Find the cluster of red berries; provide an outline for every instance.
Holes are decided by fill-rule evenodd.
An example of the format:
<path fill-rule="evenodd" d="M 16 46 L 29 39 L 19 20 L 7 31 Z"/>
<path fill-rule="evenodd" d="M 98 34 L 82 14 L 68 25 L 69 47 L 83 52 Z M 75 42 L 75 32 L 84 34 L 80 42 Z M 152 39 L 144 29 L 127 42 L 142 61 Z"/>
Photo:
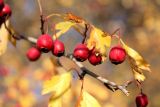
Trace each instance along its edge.
<path fill-rule="evenodd" d="M 136 103 L 137 107 L 147 107 L 148 103 L 148 99 L 146 95 L 144 93 L 140 93 L 136 98 Z"/>
<path fill-rule="evenodd" d="M 37 47 L 33 47 L 28 50 L 27 55 L 28 59 L 31 61 L 35 61 L 40 58 L 42 52 L 45 53 L 49 53 L 47 52 L 52 51 L 53 55 L 54 55 L 58 57 L 63 56 L 65 51 L 65 48 L 63 42 L 62 42 L 58 40 L 54 40 L 54 42 L 51 36 L 47 34 L 44 34 L 40 36 L 37 41 L 36 46 Z"/>
<path fill-rule="evenodd" d="M 3 0 L 0 0 L 0 25 L 5 22 L 5 20 L 11 16 L 12 12 L 10 7 L 7 3 L 6 5 Z"/>
<path fill-rule="evenodd" d="M 63 42 L 62 42 L 58 40 L 53 41 L 50 35 L 46 34 L 44 34 L 39 37 L 37 41 L 36 47 L 32 47 L 32 48 L 28 50 L 27 55 L 28 59 L 31 61 L 36 61 L 41 56 L 41 52 L 45 53 L 49 53 L 47 52 L 52 51 L 53 55 L 60 57 L 64 55 L 65 49 Z M 89 50 L 88 48 L 85 44 L 81 43 L 77 45 L 76 46 L 73 53 L 74 58 L 78 61 L 82 62 L 88 59 L 89 62 L 93 65 L 97 65 L 102 63 L 102 55 L 94 50 L 95 49 Z M 123 62 L 125 60 L 126 54 L 125 50 L 120 46 L 115 46 L 110 50 L 109 57 L 110 61 L 114 64 L 119 64 Z"/>
<path fill-rule="evenodd" d="M 79 43 L 81 44 L 77 44 L 74 50 L 73 56 L 74 56 L 76 60 L 82 62 L 88 59 L 89 62 L 93 65 L 97 65 L 101 63 L 102 62 L 102 58 L 101 54 L 100 54 L 93 50 L 89 50 L 87 46 L 85 44 Z"/>
<path fill-rule="evenodd" d="M 97 51 L 92 50 L 90 51 L 85 44 L 78 44 L 74 50 L 74 54 L 73 54 L 74 56 L 77 60 L 82 62 L 88 59 L 89 61 L 92 65 L 96 65 L 101 64 L 102 60 L 102 58 L 101 54 L 96 52 Z M 125 59 L 126 55 L 126 53 L 124 49 L 120 46 L 116 46 L 112 48 L 109 53 L 109 58 L 112 63 L 117 65 L 118 64 L 122 63 Z"/>

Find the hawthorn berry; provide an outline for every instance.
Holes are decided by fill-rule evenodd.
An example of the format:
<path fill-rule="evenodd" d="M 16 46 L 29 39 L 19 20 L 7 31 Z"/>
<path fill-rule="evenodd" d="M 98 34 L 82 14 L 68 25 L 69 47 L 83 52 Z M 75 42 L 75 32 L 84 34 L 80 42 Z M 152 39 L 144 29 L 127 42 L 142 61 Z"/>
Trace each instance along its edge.
<path fill-rule="evenodd" d="M 109 53 L 109 58 L 112 63 L 118 65 L 116 64 L 120 64 L 125 60 L 126 56 L 126 53 L 125 49 L 124 49 L 120 46 L 116 46 L 112 48 Z"/>
<path fill-rule="evenodd" d="M 45 53 L 47 53 L 52 49 L 53 45 L 53 41 L 50 35 L 46 34 L 44 34 L 40 36 L 37 41 L 37 45 L 36 43 L 38 49 Z"/>
<path fill-rule="evenodd" d="M 10 6 L 7 4 L 6 3 L 0 12 L 0 17 L 7 18 L 5 17 L 10 17 L 12 13 Z"/>
<path fill-rule="evenodd" d="M 146 95 L 143 93 L 139 94 L 136 98 L 136 103 L 137 107 L 147 107 L 148 103 L 148 99 Z"/>
<path fill-rule="evenodd" d="M 27 51 L 27 54 L 26 54 L 28 58 L 30 61 L 34 61 L 38 60 L 41 55 L 41 53 L 37 48 L 33 47 L 31 48 Z"/>
<path fill-rule="evenodd" d="M 3 9 L 4 5 L 4 1 L 2 0 L 0 0 L 0 11 Z"/>
<path fill-rule="evenodd" d="M 88 47 L 84 44 L 77 44 L 79 45 L 75 45 L 77 46 L 75 47 L 73 55 L 77 61 L 81 61 L 82 62 L 86 60 L 89 56 L 89 51 Z"/>
<path fill-rule="evenodd" d="M 97 65 L 102 63 L 102 57 L 99 53 L 93 52 L 92 52 L 91 55 L 90 54 L 88 59 L 89 61 L 92 65 Z"/>
<path fill-rule="evenodd" d="M 55 40 L 53 43 L 53 47 L 52 51 L 53 55 L 54 55 L 58 57 L 60 57 L 64 55 L 65 51 L 65 47 L 63 43 L 64 42 L 58 41 L 60 40 Z"/>

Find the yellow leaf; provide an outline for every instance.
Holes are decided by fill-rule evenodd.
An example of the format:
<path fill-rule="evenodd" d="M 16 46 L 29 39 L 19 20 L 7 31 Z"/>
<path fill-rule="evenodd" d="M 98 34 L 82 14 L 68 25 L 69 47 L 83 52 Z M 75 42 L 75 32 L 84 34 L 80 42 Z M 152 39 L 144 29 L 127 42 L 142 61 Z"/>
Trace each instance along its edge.
<path fill-rule="evenodd" d="M 6 29 L 4 24 L 3 23 L 0 29 L 0 55 L 4 54 L 7 48 L 8 39 L 9 35 L 8 31 Z M 8 25 L 9 27 L 9 23 L 10 23 L 8 19 L 6 22 L 7 27 Z"/>
<path fill-rule="evenodd" d="M 62 107 L 62 99 L 60 98 L 56 98 L 56 99 L 51 97 L 49 101 L 48 107 Z"/>
<path fill-rule="evenodd" d="M 90 36 L 88 40 L 87 41 L 87 45 L 89 49 L 93 49 L 94 46 L 96 50 L 101 53 L 101 54 L 104 58 L 105 59 L 107 55 L 107 48 L 110 47 L 111 43 L 111 36 L 109 36 L 109 35 L 105 33 L 101 30 L 93 26 L 92 27 L 90 32 Z"/>
<path fill-rule="evenodd" d="M 77 106 L 79 107 L 101 107 L 101 106 L 96 99 L 87 92 L 85 91 L 83 91 L 82 96 L 80 101 L 80 105 Z"/>
<path fill-rule="evenodd" d="M 44 82 L 43 87 L 42 94 L 52 93 L 50 92 L 54 93 L 53 94 L 52 98 L 54 96 L 55 98 L 60 96 L 62 95 L 70 88 L 71 84 L 72 76 L 70 72 L 65 73 L 60 75 L 57 75 L 52 77 L 51 80 L 48 80 Z"/>
<path fill-rule="evenodd" d="M 140 82 L 140 81 L 144 81 L 145 79 L 145 77 L 143 73 L 142 72 L 140 73 L 136 71 L 133 69 L 134 76 L 136 79 L 136 80 Z"/>
<path fill-rule="evenodd" d="M 55 29 L 60 31 L 56 33 L 57 38 L 61 36 L 63 34 L 67 32 L 72 26 L 76 24 L 77 23 L 74 23 L 69 21 L 66 21 L 58 23 L 55 25 Z M 54 35 L 53 37 L 55 37 Z"/>
<path fill-rule="evenodd" d="M 35 106 L 36 99 L 34 94 L 30 92 L 25 93 L 27 94 L 19 95 L 17 100 L 18 100 L 21 106 L 22 107 L 33 107 L 34 104 Z"/>
<path fill-rule="evenodd" d="M 140 54 L 133 49 L 128 46 L 121 40 L 121 42 L 123 46 L 123 47 L 126 51 L 129 57 L 129 59 L 131 66 L 132 69 L 136 80 L 138 80 L 140 82 L 145 80 L 145 77 L 142 71 L 142 70 L 151 71 L 149 67 L 150 66 L 144 59 Z"/>

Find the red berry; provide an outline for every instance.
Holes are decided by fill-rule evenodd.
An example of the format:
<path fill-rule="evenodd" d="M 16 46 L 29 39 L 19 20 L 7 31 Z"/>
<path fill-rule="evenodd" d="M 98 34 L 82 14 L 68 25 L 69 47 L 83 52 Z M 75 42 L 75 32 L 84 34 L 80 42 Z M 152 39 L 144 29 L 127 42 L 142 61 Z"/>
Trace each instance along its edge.
<path fill-rule="evenodd" d="M 102 63 L 102 58 L 100 54 L 95 52 L 92 52 L 88 59 L 91 64 L 93 65 L 97 65 Z"/>
<path fill-rule="evenodd" d="M 147 107 L 148 103 L 148 99 L 146 95 L 142 93 L 136 97 L 136 103 L 137 107 Z"/>
<path fill-rule="evenodd" d="M 0 17 L 7 18 L 5 17 L 10 17 L 12 13 L 10 6 L 7 4 L 6 3 L 0 13 Z"/>
<path fill-rule="evenodd" d="M 4 5 L 4 1 L 2 0 L 0 0 L 0 11 L 3 9 Z"/>
<path fill-rule="evenodd" d="M 26 56 L 27 54 L 27 56 L 30 61 L 37 61 L 35 60 L 39 59 L 40 55 L 41 57 L 41 53 L 37 48 L 33 47 L 28 50 Z"/>
<path fill-rule="evenodd" d="M 55 40 L 53 43 L 53 47 L 52 51 L 53 55 L 57 56 L 58 57 L 63 56 L 65 51 L 65 47 L 63 43 L 64 42 L 58 41 L 60 40 Z"/>
<path fill-rule="evenodd" d="M 73 56 L 75 57 L 77 61 L 81 61 L 82 62 L 86 60 L 88 58 L 89 54 L 89 50 L 85 44 L 80 44 L 76 45 L 76 46 L 74 50 Z"/>
<path fill-rule="evenodd" d="M 120 64 L 125 60 L 126 56 L 126 51 L 120 46 L 116 46 L 112 48 L 109 53 L 109 58 L 112 63 L 118 65 L 116 64 Z"/>
<path fill-rule="evenodd" d="M 42 35 L 38 38 L 37 43 L 37 48 L 43 52 L 46 53 L 50 51 L 52 49 L 53 45 L 53 41 L 50 35 L 46 34 L 45 34 L 43 35 Z"/>

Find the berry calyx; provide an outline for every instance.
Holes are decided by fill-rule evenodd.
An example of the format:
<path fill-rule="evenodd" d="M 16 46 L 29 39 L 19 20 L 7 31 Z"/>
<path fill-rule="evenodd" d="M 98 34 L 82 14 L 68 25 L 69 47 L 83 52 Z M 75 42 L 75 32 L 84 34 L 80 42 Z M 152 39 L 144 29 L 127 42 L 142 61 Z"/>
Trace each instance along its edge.
<path fill-rule="evenodd" d="M 58 41 L 60 40 L 55 40 L 53 43 L 53 47 L 52 51 L 53 55 L 54 55 L 58 57 L 60 57 L 64 55 L 65 51 L 65 47 L 63 43 L 64 42 Z"/>
<path fill-rule="evenodd" d="M 77 61 L 81 61 L 81 62 L 85 61 L 88 57 L 89 55 L 89 51 L 88 47 L 84 44 L 77 44 L 79 45 L 75 45 L 77 46 L 75 47 L 73 55 Z"/>
<path fill-rule="evenodd" d="M 102 57 L 99 53 L 93 52 L 92 52 L 88 59 L 91 64 L 93 65 L 97 65 L 102 63 Z"/>
<path fill-rule="evenodd" d="M 3 9 L 4 5 L 4 1 L 2 0 L 0 0 L 0 11 Z"/>
<path fill-rule="evenodd" d="M 7 4 L 5 4 L 0 13 L 0 17 L 6 18 L 7 16 L 7 18 L 11 16 L 12 12 L 10 6 Z"/>
<path fill-rule="evenodd" d="M 37 41 L 37 45 L 36 43 L 38 49 L 45 53 L 47 53 L 52 49 L 53 45 L 53 41 L 50 35 L 46 34 L 44 34 L 40 36 Z"/>
<path fill-rule="evenodd" d="M 136 98 L 136 103 L 137 107 L 147 107 L 148 103 L 148 99 L 146 95 L 143 93 L 139 94 Z"/>
<path fill-rule="evenodd" d="M 41 53 L 37 48 L 33 47 L 31 48 L 27 51 L 27 54 L 26 54 L 29 60 L 31 61 L 35 61 L 39 59 L 41 55 Z"/>
<path fill-rule="evenodd" d="M 109 58 L 112 63 L 118 65 L 116 64 L 121 64 L 123 61 L 124 63 L 124 61 L 126 57 L 126 53 L 125 49 L 124 49 L 120 46 L 116 46 L 112 48 L 109 53 Z"/>

